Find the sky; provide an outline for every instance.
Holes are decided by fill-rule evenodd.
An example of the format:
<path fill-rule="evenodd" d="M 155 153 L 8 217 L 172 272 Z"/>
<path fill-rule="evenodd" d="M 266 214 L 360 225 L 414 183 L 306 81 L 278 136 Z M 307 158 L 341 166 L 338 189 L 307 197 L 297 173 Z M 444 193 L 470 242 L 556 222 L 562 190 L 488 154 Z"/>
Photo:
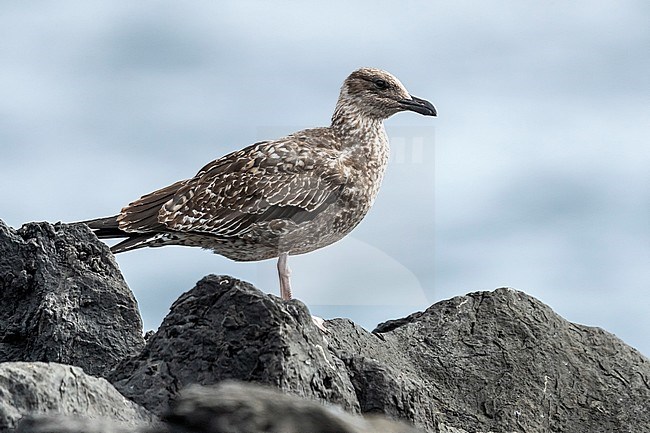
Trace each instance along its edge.
<path fill-rule="evenodd" d="M 303 128 L 328 125 L 342 81 L 352 71 L 365 65 L 393 72 L 414 95 L 430 100 L 439 109 L 437 119 L 403 112 L 385 121 L 392 148 L 390 165 L 375 205 L 362 223 L 345 239 L 320 251 L 290 258 L 295 296 L 322 318 L 347 317 L 370 330 L 381 321 L 404 316 L 451 297 L 508 286 L 535 296 L 570 321 L 606 329 L 646 355 L 650 354 L 650 65 L 650 5 L 643 1 L 517 2 L 513 1 L 307 2 L 113 1 L 1 2 L 0 15 L 0 219 L 16 228 L 29 221 L 70 222 L 116 214 L 124 205 L 146 193 L 195 174 L 207 162 L 259 140 L 277 138 Z M 250 282 L 268 293 L 279 294 L 275 262 L 237 263 L 196 248 L 169 247 L 119 254 L 116 259 L 138 301 L 146 329 L 156 329 L 174 300 L 206 274 L 227 274 Z"/>

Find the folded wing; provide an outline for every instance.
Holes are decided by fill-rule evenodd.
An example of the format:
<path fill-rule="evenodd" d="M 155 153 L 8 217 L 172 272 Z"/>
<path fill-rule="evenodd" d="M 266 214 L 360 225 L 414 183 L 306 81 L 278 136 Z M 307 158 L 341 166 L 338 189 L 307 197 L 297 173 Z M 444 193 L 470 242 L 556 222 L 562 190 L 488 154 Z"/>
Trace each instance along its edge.
<path fill-rule="evenodd" d="M 119 228 L 127 232 L 152 232 L 175 231 L 209 234 L 219 237 L 241 236 L 255 227 L 276 220 L 289 221 L 298 224 L 312 220 L 327 206 L 336 201 L 345 181 L 345 175 L 337 170 L 337 162 L 332 153 L 326 149 L 300 146 L 292 140 L 286 139 L 270 142 L 261 142 L 225 156 L 208 164 L 193 178 L 179 182 L 147 195 L 125 207 L 118 218 Z"/>

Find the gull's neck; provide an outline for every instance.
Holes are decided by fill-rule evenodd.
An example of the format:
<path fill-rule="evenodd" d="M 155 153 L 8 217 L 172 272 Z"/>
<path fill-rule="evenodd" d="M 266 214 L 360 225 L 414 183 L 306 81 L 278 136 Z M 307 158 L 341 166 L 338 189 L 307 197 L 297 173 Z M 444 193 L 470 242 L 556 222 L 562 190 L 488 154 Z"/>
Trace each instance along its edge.
<path fill-rule="evenodd" d="M 350 103 L 345 99 L 341 98 L 337 103 L 334 113 L 332 117 L 331 128 L 334 131 L 341 137 L 344 147 L 362 144 L 370 141 L 381 140 L 387 142 L 385 131 L 383 124 L 383 119 L 372 117 L 364 113 L 356 106 Z"/>
<path fill-rule="evenodd" d="M 331 130 L 339 137 L 340 143 L 341 157 L 345 164 L 356 167 L 359 171 L 364 173 L 364 177 L 372 179 L 373 190 L 368 192 L 370 197 L 374 197 L 377 192 L 387 165 L 389 152 L 388 138 L 384 129 L 383 120 L 365 115 L 353 104 L 348 104 L 339 100 L 332 118 Z"/>

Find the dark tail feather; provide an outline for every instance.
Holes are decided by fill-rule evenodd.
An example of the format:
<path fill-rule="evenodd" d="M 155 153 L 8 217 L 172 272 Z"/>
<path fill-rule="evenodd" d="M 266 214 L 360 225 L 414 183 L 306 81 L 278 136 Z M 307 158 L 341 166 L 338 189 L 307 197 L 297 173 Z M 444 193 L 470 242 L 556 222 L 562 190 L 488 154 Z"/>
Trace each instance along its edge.
<path fill-rule="evenodd" d="M 148 242 L 156 235 L 148 234 L 131 234 L 131 237 L 122 241 L 115 245 L 110 248 L 111 252 L 114 254 L 125 252 L 141 248 L 147 247 L 149 246 Z"/>
<path fill-rule="evenodd" d="M 117 215 L 114 216 L 84 221 L 79 221 L 85 224 L 94 232 L 97 237 L 102 239 L 128 237 L 133 235 L 124 231 L 119 228 L 117 220 Z"/>
<path fill-rule="evenodd" d="M 110 248 L 112 253 L 116 254 L 122 252 L 128 251 L 148 246 L 147 243 L 155 234 L 147 234 L 129 233 L 120 229 L 118 223 L 117 216 L 113 216 L 79 222 L 85 224 L 92 229 L 96 236 L 101 239 L 122 238 L 127 238 Z"/>

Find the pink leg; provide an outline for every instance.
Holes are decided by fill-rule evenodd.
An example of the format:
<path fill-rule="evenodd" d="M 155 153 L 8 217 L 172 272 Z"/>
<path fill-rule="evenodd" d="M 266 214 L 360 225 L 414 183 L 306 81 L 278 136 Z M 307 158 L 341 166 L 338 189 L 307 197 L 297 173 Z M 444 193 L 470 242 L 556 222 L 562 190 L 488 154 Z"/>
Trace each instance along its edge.
<path fill-rule="evenodd" d="M 280 292 L 282 300 L 288 300 L 292 299 L 291 287 L 290 280 L 291 271 L 288 265 L 288 253 L 281 253 L 278 259 L 277 266 L 279 278 L 280 286 Z"/>
<path fill-rule="evenodd" d="M 292 299 L 290 279 L 291 271 L 288 265 L 288 253 L 280 253 L 277 264 L 280 286 L 280 292 L 282 300 L 288 300 Z M 325 327 L 323 319 L 312 315 L 312 320 L 317 327 L 325 334 L 330 333 Z"/>

